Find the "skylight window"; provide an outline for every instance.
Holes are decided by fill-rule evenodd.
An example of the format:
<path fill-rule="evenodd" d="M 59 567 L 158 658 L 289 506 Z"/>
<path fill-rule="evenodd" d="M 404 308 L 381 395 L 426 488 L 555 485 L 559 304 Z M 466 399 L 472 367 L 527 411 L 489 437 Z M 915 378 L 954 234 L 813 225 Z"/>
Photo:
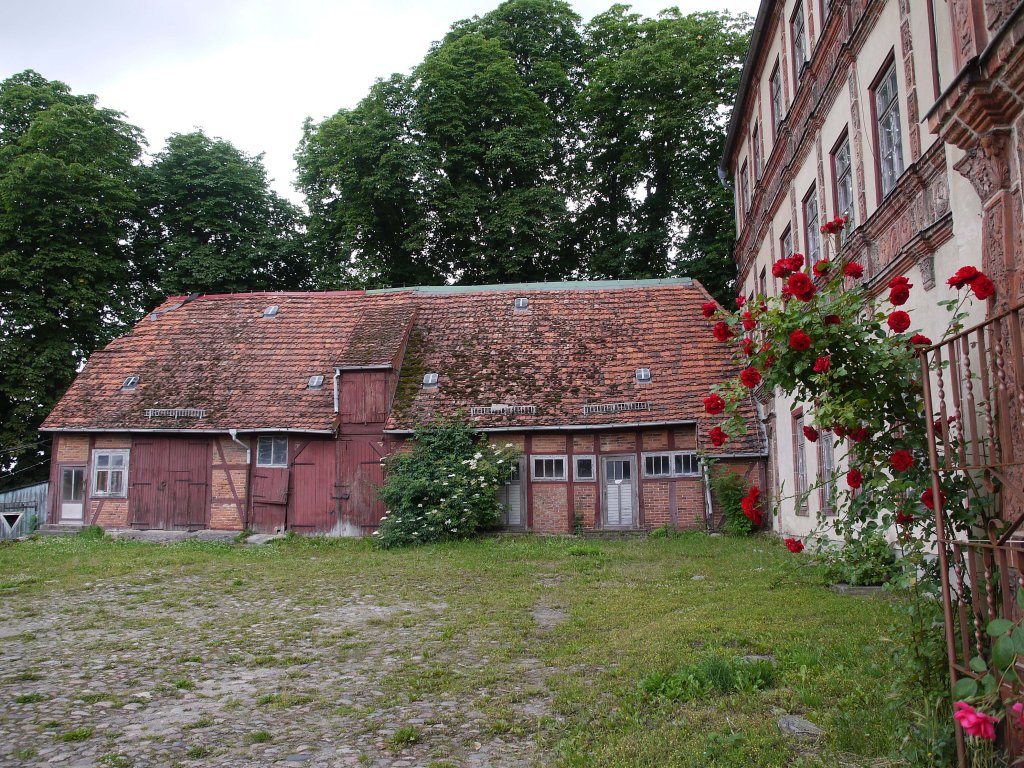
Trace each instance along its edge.
<path fill-rule="evenodd" d="M 278 314 L 279 310 L 279 305 L 271 305 L 266 308 L 263 312 L 263 317 L 274 317 Z"/>
<path fill-rule="evenodd" d="M 422 381 L 423 388 L 435 388 L 438 383 L 438 374 L 433 372 L 424 374 Z"/>
<path fill-rule="evenodd" d="M 637 383 L 650 383 L 652 378 L 651 371 L 649 368 L 640 368 L 635 371 L 636 378 Z"/>
<path fill-rule="evenodd" d="M 323 385 L 324 379 L 324 375 L 314 375 L 309 377 L 308 384 L 308 389 L 316 390 L 317 389 L 321 389 Z"/>
<path fill-rule="evenodd" d="M 120 389 L 128 391 L 136 389 L 140 381 L 140 377 L 136 375 L 132 375 L 125 378 Z"/>
<path fill-rule="evenodd" d="M 529 299 L 526 297 L 517 297 L 514 301 L 514 309 L 520 311 L 529 309 Z"/>

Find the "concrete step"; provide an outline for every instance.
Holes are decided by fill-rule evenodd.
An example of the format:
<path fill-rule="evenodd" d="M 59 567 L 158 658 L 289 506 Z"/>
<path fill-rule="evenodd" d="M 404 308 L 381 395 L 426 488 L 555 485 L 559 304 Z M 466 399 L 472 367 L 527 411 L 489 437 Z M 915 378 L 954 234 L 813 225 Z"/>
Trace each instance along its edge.
<path fill-rule="evenodd" d="M 46 536 L 61 535 L 77 535 L 82 529 L 82 525 L 68 524 L 43 524 L 34 532 Z"/>

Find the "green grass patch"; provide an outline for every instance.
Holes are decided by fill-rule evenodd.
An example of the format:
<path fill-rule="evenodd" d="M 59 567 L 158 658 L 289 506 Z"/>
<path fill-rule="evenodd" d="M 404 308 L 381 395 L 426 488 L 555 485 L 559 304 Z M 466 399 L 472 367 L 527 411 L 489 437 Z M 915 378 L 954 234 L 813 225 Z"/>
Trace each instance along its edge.
<path fill-rule="evenodd" d="M 78 742 L 87 740 L 93 736 L 94 730 L 92 727 L 80 727 L 60 734 L 56 737 L 61 741 L 66 742 Z"/>
<path fill-rule="evenodd" d="M 704 656 L 697 662 L 668 673 L 653 673 L 643 678 L 640 683 L 641 688 L 648 693 L 675 701 L 689 701 L 718 694 L 753 693 L 772 687 L 775 681 L 776 675 L 773 664 L 766 660 L 747 661 L 740 658 L 731 658 L 715 653 Z"/>
<path fill-rule="evenodd" d="M 259 730 L 247 734 L 246 741 L 253 744 L 270 742 L 272 739 L 272 735 L 270 732 L 263 730 Z"/>
<path fill-rule="evenodd" d="M 18 704 L 29 704 L 43 701 L 47 699 L 45 695 L 38 693 L 31 693 L 27 694 L 22 694 L 15 697 L 14 701 Z"/>
<path fill-rule="evenodd" d="M 421 734 L 417 727 L 410 725 L 406 725 L 398 728 L 387 740 L 388 744 L 394 748 L 401 748 L 418 743 L 421 739 Z"/>

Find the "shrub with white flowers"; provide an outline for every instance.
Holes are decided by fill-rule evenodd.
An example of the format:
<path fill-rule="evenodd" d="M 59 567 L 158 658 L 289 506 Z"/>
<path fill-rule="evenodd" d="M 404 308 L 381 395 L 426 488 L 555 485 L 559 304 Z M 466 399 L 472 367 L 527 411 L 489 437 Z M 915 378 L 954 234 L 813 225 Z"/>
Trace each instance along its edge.
<path fill-rule="evenodd" d="M 411 441 L 411 450 L 393 454 L 385 460 L 386 481 L 377 493 L 387 510 L 374 537 L 379 547 L 385 548 L 469 537 L 500 525 L 501 511 L 497 491 L 509 479 L 522 453 L 511 444 L 496 445 L 474 432 L 470 425 L 456 418 L 417 428 Z"/>

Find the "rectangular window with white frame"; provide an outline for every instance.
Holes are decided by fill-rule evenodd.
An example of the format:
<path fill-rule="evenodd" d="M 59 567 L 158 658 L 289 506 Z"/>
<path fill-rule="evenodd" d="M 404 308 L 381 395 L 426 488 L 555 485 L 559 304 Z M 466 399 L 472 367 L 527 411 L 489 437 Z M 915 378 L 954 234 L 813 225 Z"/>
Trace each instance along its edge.
<path fill-rule="evenodd" d="M 834 476 L 835 472 L 834 437 L 831 432 L 822 431 L 819 437 L 818 450 L 820 506 L 821 514 L 826 515 L 834 515 L 833 504 L 835 489 Z"/>
<path fill-rule="evenodd" d="M 678 451 L 676 452 L 669 452 L 647 453 L 643 454 L 643 463 L 644 477 L 650 479 L 680 477 L 692 477 L 700 475 L 700 464 L 696 453 L 689 451 Z"/>
<path fill-rule="evenodd" d="M 578 482 L 591 482 L 596 481 L 596 457 L 593 455 L 580 455 L 574 457 L 574 480 Z"/>
<path fill-rule="evenodd" d="M 282 468 L 288 466 L 288 437 L 263 436 L 258 439 L 257 448 L 257 467 L 273 467 Z"/>
<path fill-rule="evenodd" d="M 759 126 L 756 122 L 752 130 L 751 147 L 755 181 L 760 180 L 762 173 L 762 166 L 761 151 L 759 131 Z"/>
<path fill-rule="evenodd" d="M 896 65 L 894 59 L 873 88 L 873 107 L 875 115 L 877 139 L 877 151 L 881 196 L 885 197 L 892 191 L 903 172 L 902 137 Z"/>
<path fill-rule="evenodd" d="M 813 265 L 820 257 L 821 251 L 820 234 L 820 218 L 815 185 L 813 185 L 803 201 L 803 209 L 805 225 L 805 240 L 807 251 L 808 264 Z"/>
<path fill-rule="evenodd" d="M 740 174 L 740 199 L 742 211 L 745 213 L 749 210 L 750 196 L 750 183 L 748 167 L 745 160 L 741 167 Z"/>
<path fill-rule="evenodd" d="M 564 455 L 535 455 L 531 457 L 532 475 L 532 480 L 545 481 L 565 481 L 567 477 L 566 466 L 567 468 L 567 457 Z"/>
<path fill-rule="evenodd" d="M 778 128 L 783 118 L 783 98 L 781 76 L 778 58 L 769 80 L 770 102 L 771 114 L 773 133 L 773 141 L 778 141 Z"/>
<path fill-rule="evenodd" d="M 808 515 L 808 508 L 806 495 L 807 489 L 806 450 L 806 439 L 803 429 L 805 424 L 802 409 L 792 412 L 794 479 L 795 500 L 798 515 Z"/>
<path fill-rule="evenodd" d="M 127 494 L 129 461 L 130 449 L 94 449 L 92 456 L 92 473 L 91 496 L 96 497 L 119 498 L 126 498 Z"/>
<path fill-rule="evenodd" d="M 790 20 L 793 59 L 794 83 L 799 83 L 807 57 L 806 30 L 802 0 L 798 0 L 795 12 Z"/>
<path fill-rule="evenodd" d="M 787 226 L 780 239 L 780 249 L 783 257 L 788 258 L 794 254 L 794 249 L 791 226 Z"/>
<path fill-rule="evenodd" d="M 834 194 L 836 214 L 847 218 L 847 222 L 841 234 L 841 242 L 845 242 L 849 232 L 855 225 L 854 189 L 855 185 L 851 156 L 849 137 L 845 132 L 831 153 L 834 184 Z"/>

